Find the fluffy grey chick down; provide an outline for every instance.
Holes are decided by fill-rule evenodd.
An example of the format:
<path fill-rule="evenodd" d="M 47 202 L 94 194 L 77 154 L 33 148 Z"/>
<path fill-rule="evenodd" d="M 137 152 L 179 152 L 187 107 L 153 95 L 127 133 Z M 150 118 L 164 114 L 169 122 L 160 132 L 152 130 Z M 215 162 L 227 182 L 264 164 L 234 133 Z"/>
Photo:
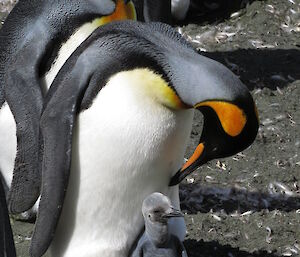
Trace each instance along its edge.
<path fill-rule="evenodd" d="M 168 228 L 168 220 L 171 218 L 180 217 L 184 216 L 180 211 L 175 209 L 172 207 L 170 199 L 166 196 L 160 193 L 155 192 L 144 199 L 142 207 L 142 212 L 144 217 L 145 225 L 145 231 L 139 240 L 136 247 L 131 256 L 132 257 L 187 257 L 186 251 L 181 241 L 175 236 L 169 233 Z"/>

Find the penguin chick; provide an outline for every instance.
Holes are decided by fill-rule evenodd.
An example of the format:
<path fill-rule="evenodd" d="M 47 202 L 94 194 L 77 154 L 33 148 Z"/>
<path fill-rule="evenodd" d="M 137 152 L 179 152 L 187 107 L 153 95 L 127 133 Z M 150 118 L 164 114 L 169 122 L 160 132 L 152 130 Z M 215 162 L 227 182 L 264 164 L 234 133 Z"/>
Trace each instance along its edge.
<path fill-rule="evenodd" d="M 181 241 L 176 236 L 169 233 L 168 224 L 169 219 L 173 217 L 183 217 L 183 215 L 180 211 L 173 208 L 171 202 L 169 198 L 161 193 L 155 192 L 147 197 L 143 202 L 142 211 L 145 223 L 145 231 L 144 233 L 138 242 L 136 249 L 132 253 L 131 257 L 157 257 L 161 256 L 168 257 L 187 257 L 186 251 Z"/>

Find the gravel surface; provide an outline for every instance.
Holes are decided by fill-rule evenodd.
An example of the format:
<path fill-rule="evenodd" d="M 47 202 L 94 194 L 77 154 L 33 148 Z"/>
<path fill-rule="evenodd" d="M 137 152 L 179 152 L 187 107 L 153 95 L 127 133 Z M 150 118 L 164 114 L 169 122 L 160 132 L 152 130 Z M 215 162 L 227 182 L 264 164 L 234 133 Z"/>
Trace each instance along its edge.
<path fill-rule="evenodd" d="M 239 76 L 252 92 L 258 108 L 261 124 L 257 138 L 253 145 L 242 153 L 229 158 L 212 161 L 188 178 L 181 188 L 182 207 L 187 213 L 186 218 L 188 229 L 186 244 L 190 256 L 300 256 L 300 157 L 299 153 L 300 145 L 300 68 L 300 1 L 277 0 L 255 1 L 245 8 L 231 14 L 229 18 L 217 23 L 201 24 L 188 24 L 178 30 L 203 54 L 224 64 Z M 192 133 L 189 154 L 198 142 L 201 126 L 195 125 Z M 202 119 L 200 115 L 195 117 L 196 122 Z"/>

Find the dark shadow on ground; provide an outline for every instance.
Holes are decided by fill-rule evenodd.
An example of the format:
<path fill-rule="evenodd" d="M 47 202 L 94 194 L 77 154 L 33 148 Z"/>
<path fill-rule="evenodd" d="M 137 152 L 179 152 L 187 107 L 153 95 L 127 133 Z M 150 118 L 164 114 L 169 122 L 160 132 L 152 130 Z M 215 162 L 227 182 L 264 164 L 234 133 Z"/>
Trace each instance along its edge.
<path fill-rule="evenodd" d="M 201 52 L 201 54 L 222 63 L 234 72 L 247 85 L 250 90 L 257 88 L 267 87 L 273 90 L 277 87 L 281 88 L 287 86 L 290 82 L 300 79 L 300 47 L 299 50 L 295 49 L 276 49 L 272 50 L 268 49 L 243 49 L 227 52 Z"/>
<path fill-rule="evenodd" d="M 189 257 L 217 257 L 215 256 L 222 257 L 276 257 L 280 256 L 275 253 L 269 253 L 265 251 L 259 251 L 252 253 L 250 253 L 246 251 L 241 250 L 238 248 L 231 247 L 230 245 L 222 245 L 217 242 L 218 241 L 205 242 L 202 240 L 187 239 L 184 243 L 185 246 Z"/>
<path fill-rule="evenodd" d="M 245 8 L 247 4 L 259 0 L 191 0 L 190 7 L 188 12 L 187 17 L 184 21 L 178 23 L 178 25 L 185 25 L 191 23 L 199 24 L 203 24 L 221 22 L 229 18 L 231 14 Z"/>
<path fill-rule="evenodd" d="M 181 209 L 190 213 L 198 213 L 196 212 L 207 213 L 211 211 L 209 210 L 218 211 L 224 210 L 227 213 L 232 213 L 236 211 L 243 213 L 247 211 L 258 211 L 266 209 L 271 210 L 278 210 L 288 212 L 294 211 L 300 209 L 300 197 L 294 196 L 286 196 L 280 193 L 273 194 L 265 192 L 253 191 L 249 191 L 245 189 L 232 187 L 230 188 L 224 188 L 216 186 L 204 186 L 197 184 L 181 184 L 180 189 Z"/>

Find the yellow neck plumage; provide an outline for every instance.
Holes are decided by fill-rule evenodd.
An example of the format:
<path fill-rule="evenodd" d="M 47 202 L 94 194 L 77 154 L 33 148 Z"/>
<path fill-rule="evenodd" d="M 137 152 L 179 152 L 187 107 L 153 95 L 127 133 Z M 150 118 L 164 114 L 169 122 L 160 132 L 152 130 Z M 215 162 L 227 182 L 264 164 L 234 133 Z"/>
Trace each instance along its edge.
<path fill-rule="evenodd" d="M 162 105 L 175 110 L 182 109 L 186 108 L 185 104 L 182 102 L 174 90 L 169 86 L 167 81 L 163 79 L 161 75 L 156 73 L 149 69 L 145 68 L 138 68 L 133 70 L 125 71 L 117 73 L 114 77 L 117 77 L 118 81 L 122 81 L 125 86 L 135 87 L 135 91 L 140 93 L 139 94 L 142 98 L 145 97 L 150 98 L 154 101 Z"/>

